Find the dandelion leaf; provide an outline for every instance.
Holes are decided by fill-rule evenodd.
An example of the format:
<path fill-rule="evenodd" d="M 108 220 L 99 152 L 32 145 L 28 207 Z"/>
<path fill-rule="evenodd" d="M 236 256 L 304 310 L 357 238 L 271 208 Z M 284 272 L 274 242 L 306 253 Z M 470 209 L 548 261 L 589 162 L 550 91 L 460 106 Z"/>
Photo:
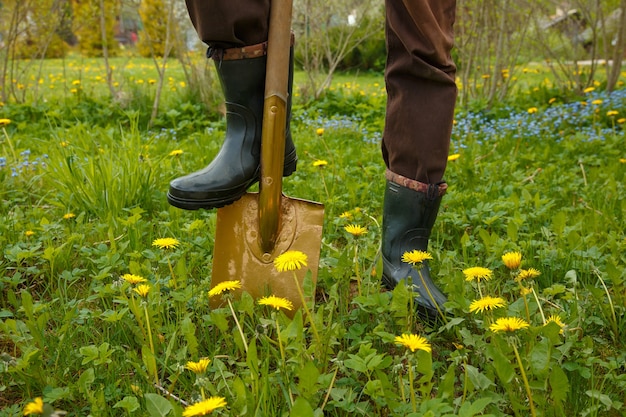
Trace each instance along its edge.
<path fill-rule="evenodd" d="M 478 415 L 482 415 L 484 409 L 492 402 L 492 398 L 488 397 L 484 397 L 472 402 L 468 401 L 464 402 L 458 411 L 458 417 L 473 417 Z"/>
<path fill-rule="evenodd" d="M 138 401 L 136 397 L 134 396 L 125 396 L 122 400 L 118 401 L 113 407 L 114 408 L 122 408 L 126 410 L 129 414 L 134 411 L 138 409 L 140 406 Z"/>
<path fill-rule="evenodd" d="M 196 332 L 196 327 L 191 319 L 189 315 L 187 315 L 181 324 L 181 331 L 186 341 L 189 352 L 192 356 L 197 356 L 199 343 L 195 334 Z"/>
<path fill-rule="evenodd" d="M 313 361 L 308 361 L 300 370 L 298 374 L 298 388 L 303 396 L 309 397 L 316 393 L 318 389 L 318 384 L 319 372 Z"/>
<path fill-rule="evenodd" d="M 499 348 L 488 344 L 487 352 L 493 363 L 497 375 L 500 380 L 503 384 L 508 384 L 512 381 L 515 376 L 515 369 L 511 364 L 508 358 L 503 354 Z"/>
<path fill-rule="evenodd" d="M 479 369 L 473 366 L 465 364 L 465 367 L 467 372 L 468 378 L 474 387 L 480 391 L 486 390 L 495 385 L 492 380 L 479 371 Z"/>
<path fill-rule="evenodd" d="M 290 417 L 314 417 L 314 413 L 313 409 L 307 400 L 299 396 L 295 401 L 291 409 L 290 413 Z"/>
<path fill-rule="evenodd" d="M 531 368 L 535 374 L 541 374 L 545 373 L 548 369 L 550 361 L 550 356 L 551 352 L 549 339 L 545 338 L 541 338 L 543 339 L 535 345 L 532 349 L 530 353 L 530 364 Z"/>
<path fill-rule="evenodd" d="M 157 394 L 153 393 L 147 393 L 143 396 L 146 402 L 146 408 L 150 417 L 162 417 L 166 416 L 171 412 L 173 408 L 171 404 L 168 400 L 161 396 Z"/>
<path fill-rule="evenodd" d="M 550 385 L 552 399 L 557 407 L 561 408 L 563 403 L 567 398 L 570 387 L 569 386 L 569 382 L 567 376 L 560 366 L 554 366 L 550 375 L 549 381 Z"/>

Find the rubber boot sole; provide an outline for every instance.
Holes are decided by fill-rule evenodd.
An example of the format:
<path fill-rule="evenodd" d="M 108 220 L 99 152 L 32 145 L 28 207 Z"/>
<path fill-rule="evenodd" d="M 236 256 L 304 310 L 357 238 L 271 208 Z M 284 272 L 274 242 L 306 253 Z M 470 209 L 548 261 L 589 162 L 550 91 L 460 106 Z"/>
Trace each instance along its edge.
<path fill-rule="evenodd" d="M 224 207 L 233 203 L 241 198 L 249 188 L 260 180 L 260 168 L 253 178 L 248 182 L 241 185 L 240 187 L 224 192 L 224 196 L 212 199 L 204 199 L 200 200 L 196 199 L 182 199 L 173 195 L 168 191 L 167 196 L 167 200 L 169 204 L 175 207 L 186 210 L 211 209 Z M 284 166 L 283 177 L 287 177 L 291 175 L 296 171 L 297 161 L 297 157 L 292 160 L 287 162 Z"/>

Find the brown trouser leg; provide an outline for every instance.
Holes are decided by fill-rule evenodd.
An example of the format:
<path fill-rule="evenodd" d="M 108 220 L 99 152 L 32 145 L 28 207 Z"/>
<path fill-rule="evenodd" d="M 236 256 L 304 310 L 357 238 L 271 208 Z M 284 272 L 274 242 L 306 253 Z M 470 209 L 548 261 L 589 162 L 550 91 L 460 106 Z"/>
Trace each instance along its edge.
<path fill-rule="evenodd" d="M 383 157 L 389 170 L 406 178 L 432 184 L 441 181 L 446 167 L 456 94 L 455 75 L 456 68 L 450 56 L 453 40 L 453 28 L 456 4 L 456 0 L 385 0 L 386 12 L 386 35 L 388 52 L 385 76 L 388 99 L 382 146 Z M 270 0 L 186 0 L 190 17 L 201 40 L 209 45 L 225 48 L 252 45 L 267 41 Z"/>
<path fill-rule="evenodd" d="M 389 170 L 404 177 L 433 185 L 442 180 L 446 166 L 457 91 L 455 83 L 455 66 L 450 55 L 453 42 L 453 26 L 455 18 L 456 0 L 386 0 L 386 36 L 388 52 L 385 76 L 388 99 L 382 146 L 383 157 Z"/>
<path fill-rule="evenodd" d="M 247 46 L 265 42 L 268 36 L 268 29 L 270 0 L 186 0 L 187 8 L 192 22 L 201 40 L 209 45 L 224 48 Z"/>

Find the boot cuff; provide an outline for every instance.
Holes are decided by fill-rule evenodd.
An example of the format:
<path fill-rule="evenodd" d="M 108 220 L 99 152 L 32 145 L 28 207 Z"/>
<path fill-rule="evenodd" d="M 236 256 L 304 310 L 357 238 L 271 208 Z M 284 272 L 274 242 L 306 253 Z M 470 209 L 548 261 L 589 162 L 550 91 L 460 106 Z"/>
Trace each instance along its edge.
<path fill-rule="evenodd" d="M 403 176 L 386 169 L 385 178 L 389 181 L 409 189 L 426 194 L 428 197 L 433 199 L 444 195 L 448 187 L 447 183 L 443 181 L 435 184 L 429 184 L 420 182 Z"/>
<path fill-rule="evenodd" d="M 232 60 L 237 60 L 255 58 L 267 55 L 268 42 L 266 41 L 261 43 L 242 47 L 222 48 L 215 46 L 210 46 L 207 51 L 207 58 L 212 58 L 217 61 Z M 293 46 L 295 42 L 295 36 L 293 32 L 291 34 L 291 46 Z"/>

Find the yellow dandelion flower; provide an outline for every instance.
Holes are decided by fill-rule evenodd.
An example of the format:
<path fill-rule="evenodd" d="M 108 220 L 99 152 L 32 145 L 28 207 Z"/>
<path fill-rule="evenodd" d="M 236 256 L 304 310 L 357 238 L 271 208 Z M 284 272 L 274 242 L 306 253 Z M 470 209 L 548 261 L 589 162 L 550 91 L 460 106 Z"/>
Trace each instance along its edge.
<path fill-rule="evenodd" d="M 626 118 L 619 118 L 618 120 L 617 118 L 617 122 L 618 124 L 622 124 L 626 122 Z"/>
<path fill-rule="evenodd" d="M 2 127 L 6 126 L 11 123 L 11 120 L 7 118 L 0 118 L 0 127 Z"/>
<path fill-rule="evenodd" d="M 152 246 L 155 246 L 161 249 L 169 249 L 176 248 L 180 243 L 177 239 L 173 238 L 157 238 L 152 242 Z"/>
<path fill-rule="evenodd" d="M 611 110 L 609 111 L 605 114 L 609 117 L 615 116 L 619 114 L 619 112 L 615 110 Z"/>
<path fill-rule="evenodd" d="M 557 324 L 560 328 L 559 334 L 563 334 L 564 332 L 565 325 L 562 321 L 559 315 L 552 315 L 547 319 L 546 324 L 546 325 L 551 322 L 553 322 Z"/>
<path fill-rule="evenodd" d="M 307 255 L 300 251 L 295 250 L 291 250 L 285 252 L 274 259 L 274 266 L 278 272 L 292 271 L 300 269 L 307 266 Z"/>
<path fill-rule="evenodd" d="M 482 279 L 483 280 L 487 280 L 492 279 L 493 273 L 490 269 L 482 267 L 471 267 L 463 270 L 465 277 L 466 281 L 470 281 L 474 280 L 478 282 Z"/>
<path fill-rule="evenodd" d="M 483 79 L 488 79 L 492 76 L 489 74 L 484 74 L 480 77 Z"/>
<path fill-rule="evenodd" d="M 149 293 L 151 288 L 150 285 L 144 284 L 140 284 L 142 285 L 139 285 L 135 288 L 132 290 L 135 292 L 140 296 L 144 298 L 146 298 L 147 297 Z"/>
<path fill-rule="evenodd" d="M 207 358 L 203 358 L 196 362 L 190 361 L 186 362 L 185 368 L 197 374 L 204 373 L 208 367 L 211 361 Z"/>
<path fill-rule="evenodd" d="M 221 397 L 214 396 L 206 399 L 195 404 L 187 406 L 183 412 L 182 416 L 185 417 L 203 416 L 211 413 L 215 410 L 219 408 L 225 407 L 227 404 L 225 398 Z"/>
<path fill-rule="evenodd" d="M 322 167 L 328 165 L 328 162 L 325 160 L 316 160 L 311 164 L 315 167 Z"/>
<path fill-rule="evenodd" d="M 528 279 L 533 279 L 537 277 L 542 273 L 536 269 L 532 268 L 528 268 L 530 269 L 522 269 L 518 275 L 517 277 L 517 281 L 527 280 Z"/>
<path fill-rule="evenodd" d="M 43 414 L 43 408 L 44 404 L 43 401 L 41 397 L 37 397 L 31 402 L 27 403 L 24 409 L 24 415 Z"/>
<path fill-rule="evenodd" d="M 554 104 L 552 103 L 556 102 L 556 98 L 552 97 L 554 98 L 550 98 L 548 102 L 550 104 Z"/>
<path fill-rule="evenodd" d="M 593 87 L 588 87 L 584 89 L 583 92 L 585 93 L 589 93 L 595 90 L 595 88 Z"/>
<path fill-rule="evenodd" d="M 353 216 L 351 212 L 347 211 L 341 213 L 339 217 L 343 219 L 351 219 Z"/>
<path fill-rule="evenodd" d="M 590 102 L 594 105 L 599 105 L 603 103 L 603 100 L 601 99 L 597 99 Z"/>
<path fill-rule="evenodd" d="M 520 252 L 514 251 L 516 252 L 508 252 L 502 255 L 502 260 L 506 267 L 511 270 L 519 268 L 521 264 L 522 255 Z"/>
<path fill-rule="evenodd" d="M 122 279 L 127 282 L 134 285 L 148 281 L 145 278 L 138 275 L 131 274 L 127 273 L 127 274 L 122 275 Z"/>
<path fill-rule="evenodd" d="M 354 224 L 350 224 L 344 227 L 345 231 L 354 236 L 357 237 L 364 235 L 367 233 L 367 228 L 359 225 Z"/>
<path fill-rule="evenodd" d="M 26 237 L 30 237 L 34 235 L 35 233 L 35 232 L 31 230 L 28 230 L 24 232 L 24 233 Z"/>
<path fill-rule="evenodd" d="M 183 154 L 183 150 L 179 149 L 175 149 L 177 150 L 172 150 L 169 154 L 169 156 L 175 157 L 179 156 Z"/>
<path fill-rule="evenodd" d="M 79 80 L 74 80 L 73 82 L 72 80 L 72 85 L 76 86 L 81 84 L 81 81 Z"/>
<path fill-rule="evenodd" d="M 492 310 L 498 308 L 503 307 L 507 304 L 503 298 L 497 297 L 486 296 L 480 299 L 475 300 L 470 304 L 469 309 L 470 312 L 483 312 L 487 310 Z"/>
<path fill-rule="evenodd" d="M 396 344 L 403 346 L 413 352 L 417 350 L 422 350 L 428 352 L 432 352 L 431 346 L 425 338 L 419 335 L 411 334 L 404 334 L 401 336 L 396 336 L 394 340 Z"/>
<path fill-rule="evenodd" d="M 324 133 L 324 128 L 319 128 L 316 130 L 316 134 L 319 136 L 322 136 Z"/>
<path fill-rule="evenodd" d="M 212 297 L 216 295 L 222 294 L 223 292 L 232 291 L 236 289 L 242 288 L 241 282 L 237 280 L 231 280 L 227 281 L 224 281 L 217 284 L 208 292 L 208 297 Z"/>
<path fill-rule="evenodd" d="M 521 286 L 520 289 L 520 295 L 524 296 L 529 294 L 533 292 L 532 288 L 529 288 Z"/>
<path fill-rule="evenodd" d="M 454 161 L 460 158 L 461 155 L 459 154 L 450 154 L 447 159 L 449 162 Z"/>
<path fill-rule="evenodd" d="M 288 310 L 293 310 L 293 303 L 288 299 L 272 295 L 268 296 L 259 299 L 258 304 L 261 305 L 266 305 L 276 309 L 276 310 L 280 310 L 282 308 Z"/>
<path fill-rule="evenodd" d="M 63 219 L 67 220 L 71 219 L 75 217 L 75 214 L 70 212 L 67 213 L 63 215 Z"/>
<path fill-rule="evenodd" d="M 514 332 L 514 331 L 528 328 L 531 325 L 523 319 L 516 317 L 504 317 L 498 319 L 489 327 L 491 331 L 496 332 Z"/>
<path fill-rule="evenodd" d="M 623 164 L 626 163 L 626 158 L 621 158 L 620 157 L 619 162 Z"/>
<path fill-rule="evenodd" d="M 65 148 L 65 147 L 69 146 L 69 142 L 67 141 L 62 141 L 61 143 L 60 141 L 60 146 Z"/>
<path fill-rule="evenodd" d="M 529 114 L 533 114 L 537 112 L 538 111 L 537 107 L 532 107 L 527 110 L 527 111 Z"/>
<path fill-rule="evenodd" d="M 152 85 L 156 83 L 156 80 L 154 79 L 149 79 L 148 82 L 151 86 Z"/>
<path fill-rule="evenodd" d="M 408 251 L 403 253 L 402 258 L 401 257 L 402 262 L 408 263 L 414 266 L 421 263 L 425 260 L 433 259 L 430 253 L 420 250 L 414 250 Z"/>

